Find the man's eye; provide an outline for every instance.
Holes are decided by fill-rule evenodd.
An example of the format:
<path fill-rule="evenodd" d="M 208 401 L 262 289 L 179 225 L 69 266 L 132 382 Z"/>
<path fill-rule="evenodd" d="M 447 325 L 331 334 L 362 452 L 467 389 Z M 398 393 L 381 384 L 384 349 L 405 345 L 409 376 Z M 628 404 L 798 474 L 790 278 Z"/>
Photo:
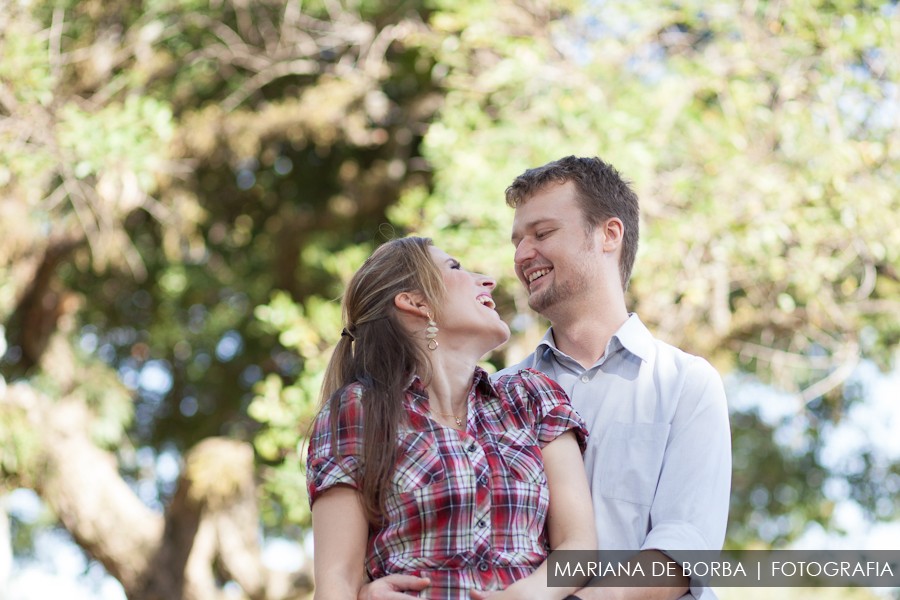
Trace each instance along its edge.
<path fill-rule="evenodd" d="M 537 240 L 543 239 L 552 233 L 552 230 L 543 230 L 536 233 L 535 236 Z"/>

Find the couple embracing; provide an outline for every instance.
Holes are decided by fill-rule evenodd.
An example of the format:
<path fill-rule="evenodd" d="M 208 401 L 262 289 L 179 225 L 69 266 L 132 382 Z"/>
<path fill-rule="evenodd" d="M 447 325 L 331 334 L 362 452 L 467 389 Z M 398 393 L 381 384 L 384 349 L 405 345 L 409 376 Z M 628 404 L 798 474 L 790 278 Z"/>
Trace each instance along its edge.
<path fill-rule="evenodd" d="M 632 550 L 636 561 L 671 561 L 666 551 L 721 549 L 725 535 L 731 479 L 730 429 L 722 379 L 708 362 L 655 339 L 635 314 L 627 312 L 625 295 L 638 245 L 639 199 L 618 172 L 601 159 L 570 156 L 522 173 L 506 190 L 506 201 L 514 210 L 515 273 L 528 292 L 529 306 L 552 324 L 531 356 L 489 378 L 476 362 L 508 339 L 510 330 L 494 309 L 494 279 L 468 270 L 425 238 L 406 237 L 382 244 L 354 275 L 343 297 L 344 329 L 328 367 L 309 448 L 307 480 L 313 517 L 316 599 L 400 600 L 413 596 L 442 600 L 573 599 L 714 597 L 711 591 L 684 576 L 659 588 L 617 586 L 615 580 L 581 589 L 548 586 L 547 558 L 551 550 Z"/>

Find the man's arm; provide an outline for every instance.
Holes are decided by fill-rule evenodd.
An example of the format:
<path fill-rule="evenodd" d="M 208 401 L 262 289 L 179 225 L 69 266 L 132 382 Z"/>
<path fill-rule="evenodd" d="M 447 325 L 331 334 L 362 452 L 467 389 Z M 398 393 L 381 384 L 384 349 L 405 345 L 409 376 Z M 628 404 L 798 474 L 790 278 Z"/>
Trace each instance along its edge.
<path fill-rule="evenodd" d="M 685 368 L 684 381 L 673 420 L 650 516 L 652 527 L 637 558 L 643 562 L 670 560 L 660 550 L 721 550 L 724 541 L 730 497 L 731 475 L 731 438 L 727 404 L 721 377 L 709 363 L 693 356 Z M 695 598 L 700 596 L 702 588 L 685 577 L 678 577 L 664 587 L 615 587 L 616 580 L 603 581 L 606 587 L 586 588 L 576 594 L 584 600 L 672 600 L 682 597 L 690 589 Z"/>
<path fill-rule="evenodd" d="M 575 594 L 582 600 L 674 600 L 682 597 L 689 589 L 689 578 L 682 576 L 673 576 L 665 586 L 657 587 L 623 587 L 628 582 L 619 577 L 607 577 L 603 579 L 602 586 L 585 588 Z M 658 564 L 664 561 L 676 564 L 664 554 L 655 550 L 640 551 L 632 560 L 641 564 L 643 573 L 653 573 L 653 563 Z"/>
<path fill-rule="evenodd" d="M 652 527 L 641 549 L 721 551 L 724 543 L 729 508 L 732 469 L 731 436 L 727 402 L 721 377 L 709 363 L 701 358 L 693 357 L 686 369 L 684 384 L 672 424 L 670 440 L 667 446 L 656 494 L 651 510 Z M 691 580 L 691 593 L 699 598 L 703 590 L 697 580 Z"/>

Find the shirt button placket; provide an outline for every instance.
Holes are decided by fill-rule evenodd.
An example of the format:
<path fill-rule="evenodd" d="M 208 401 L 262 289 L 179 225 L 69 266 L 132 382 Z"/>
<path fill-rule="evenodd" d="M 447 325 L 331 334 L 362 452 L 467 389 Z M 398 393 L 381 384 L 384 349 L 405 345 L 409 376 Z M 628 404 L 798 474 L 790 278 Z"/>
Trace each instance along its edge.
<path fill-rule="evenodd" d="M 489 467 L 486 455 L 479 444 L 472 442 L 466 449 L 476 476 L 475 481 L 475 505 L 473 513 L 474 536 L 474 549 L 476 556 L 480 557 L 480 562 L 476 564 L 481 573 L 485 573 L 489 568 L 489 563 L 485 560 L 489 555 L 491 538 L 490 515 L 492 503 L 490 489 Z M 481 565 L 487 567 L 482 570 Z"/>

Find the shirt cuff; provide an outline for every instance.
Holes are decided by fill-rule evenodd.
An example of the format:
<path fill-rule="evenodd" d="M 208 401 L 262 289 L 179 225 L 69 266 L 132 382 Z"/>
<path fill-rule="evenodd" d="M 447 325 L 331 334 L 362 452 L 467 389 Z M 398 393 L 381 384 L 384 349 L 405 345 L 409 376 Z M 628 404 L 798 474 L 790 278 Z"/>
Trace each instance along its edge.
<path fill-rule="evenodd" d="M 683 521 L 670 521 L 655 525 L 646 538 L 641 550 L 657 550 L 676 560 L 667 551 L 690 550 L 717 551 L 721 548 L 711 548 L 702 532 L 693 524 Z M 691 576 L 689 593 L 681 598 L 693 598 L 697 600 L 717 600 L 717 595 L 699 579 Z"/>
<path fill-rule="evenodd" d="M 339 484 L 348 485 L 355 489 L 359 489 L 357 478 L 359 469 L 356 457 L 351 456 L 338 458 L 331 456 L 311 459 L 307 466 L 307 489 L 311 506 L 324 491 Z"/>

